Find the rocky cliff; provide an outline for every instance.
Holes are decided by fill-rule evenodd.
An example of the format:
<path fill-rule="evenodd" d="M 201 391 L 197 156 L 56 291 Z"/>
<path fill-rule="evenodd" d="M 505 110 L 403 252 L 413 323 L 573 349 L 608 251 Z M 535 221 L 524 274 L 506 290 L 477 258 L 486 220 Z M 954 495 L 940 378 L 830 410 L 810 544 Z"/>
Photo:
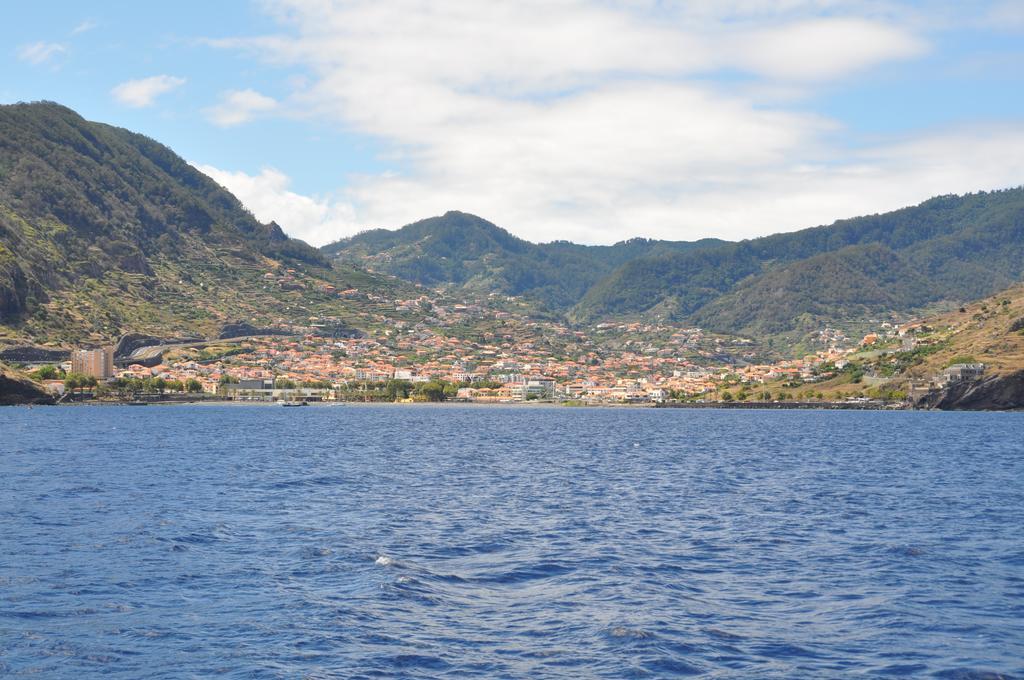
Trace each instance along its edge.
<path fill-rule="evenodd" d="M 53 404 L 53 398 L 33 382 L 11 371 L 0 363 L 0 405 L 39 404 Z"/>
<path fill-rule="evenodd" d="M 946 410 L 1024 410 L 1024 370 L 1005 375 L 994 376 L 980 380 L 957 383 L 930 394 L 919 402 L 918 407 Z"/>

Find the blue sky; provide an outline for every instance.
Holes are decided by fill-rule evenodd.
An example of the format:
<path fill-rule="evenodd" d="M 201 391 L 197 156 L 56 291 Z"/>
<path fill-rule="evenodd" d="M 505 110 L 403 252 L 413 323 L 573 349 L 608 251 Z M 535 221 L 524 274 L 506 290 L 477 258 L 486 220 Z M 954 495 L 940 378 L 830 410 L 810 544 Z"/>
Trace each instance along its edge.
<path fill-rule="evenodd" d="M 242 54 L 208 47 L 204 39 L 240 35 L 256 35 L 276 30 L 276 24 L 254 3 L 238 0 L 218 0 L 214 2 L 180 2 L 175 6 L 158 3 L 106 2 L 90 7 L 75 2 L 21 3 L 15 11 L 16 17 L 0 26 L 0 36 L 10 48 L 4 56 L 4 78 L 0 86 L 0 103 L 49 99 L 71 107 L 89 119 L 121 126 L 150 135 L 189 159 L 254 172 L 269 164 L 286 170 L 305 191 L 319 193 L 338 189 L 348 172 L 384 169 L 376 160 L 379 152 L 372 140 L 349 134 L 331 121 L 264 119 L 226 129 L 210 123 L 202 110 L 215 104 L 222 90 L 254 88 L 280 98 L 289 92 L 289 79 L 303 70 L 259 63 Z M 117 101 L 110 92 L 119 83 L 162 74 L 183 78 L 187 81 L 148 107 L 132 108 Z M 20 49 L 39 43 L 57 44 L 65 49 L 40 63 L 18 57 Z"/>
<path fill-rule="evenodd" d="M 967 3 L 824 0 L 696 0 L 678 3 L 631 0 L 516 2 L 377 0 L 257 2 L 207 1 L 165 5 L 133 2 L 16 4 L 5 10 L 0 103 L 54 99 L 93 119 L 143 132 L 166 144 L 236 193 L 262 220 L 276 219 L 292 234 L 319 244 L 371 227 L 394 227 L 453 208 L 475 212 L 531 240 L 567 239 L 602 244 L 639 235 L 673 239 L 750 237 L 913 204 L 935 194 L 1000 188 L 1024 184 L 1024 0 Z"/>

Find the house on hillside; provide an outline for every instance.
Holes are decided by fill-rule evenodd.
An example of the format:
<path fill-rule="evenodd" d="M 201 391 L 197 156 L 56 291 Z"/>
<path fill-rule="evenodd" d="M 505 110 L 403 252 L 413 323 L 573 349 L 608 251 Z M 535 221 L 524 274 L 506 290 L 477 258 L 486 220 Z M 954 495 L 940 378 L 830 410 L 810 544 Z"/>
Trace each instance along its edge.
<path fill-rule="evenodd" d="M 954 364 L 945 369 L 941 375 L 941 383 L 947 385 L 980 378 L 984 374 L 985 368 L 985 364 L 981 363 L 965 363 L 963 364 Z"/>

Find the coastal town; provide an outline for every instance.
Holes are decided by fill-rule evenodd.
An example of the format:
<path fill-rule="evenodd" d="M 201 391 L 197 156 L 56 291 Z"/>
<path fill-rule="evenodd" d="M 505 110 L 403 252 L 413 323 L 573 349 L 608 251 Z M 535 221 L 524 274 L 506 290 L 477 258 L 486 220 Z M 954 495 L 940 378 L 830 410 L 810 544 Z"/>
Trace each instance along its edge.
<path fill-rule="evenodd" d="M 893 349 L 911 351 L 918 343 L 915 325 L 879 321 L 877 330 L 855 340 L 836 329 L 824 328 L 814 336 L 817 348 L 798 358 L 764 360 L 751 340 L 710 333 L 700 328 L 654 323 L 606 321 L 582 330 L 557 321 L 543 321 L 527 311 L 517 312 L 516 298 L 458 303 L 425 292 L 414 298 L 389 301 L 389 315 L 378 315 L 372 331 L 357 330 L 338 317 L 310 317 L 304 325 L 282 322 L 268 329 L 238 328 L 255 332 L 232 338 L 141 346 L 120 356 L 114 345 L 76 349 L 65 362 L 27 366 L 41 373 L 42 383 L 58 399 L 72 401 L 85 398 L 120 400 L 214 399 L 251 402 L 450 401 L 489 403 L 552 402 L 583 404 L 750 403 L 806 401 L 901 401 L 906 395 L 861 390 L 825 395 L 814 386 L 848 369 L 851 359 Z M 868 389 L 874 376 L 861 374 L 853 381 Z M 982 371 L 984 367 L 966 367 L 960 372 Z"/>

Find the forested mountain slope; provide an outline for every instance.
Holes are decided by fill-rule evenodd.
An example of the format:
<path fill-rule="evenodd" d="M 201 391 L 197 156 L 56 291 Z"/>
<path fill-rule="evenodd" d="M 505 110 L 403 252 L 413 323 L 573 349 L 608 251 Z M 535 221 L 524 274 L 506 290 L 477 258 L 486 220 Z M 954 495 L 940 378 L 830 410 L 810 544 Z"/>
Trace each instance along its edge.
<path fill-rule="evenodd" d="M 887 213 L 838 221 L 831 225 L 733 243 L 712 239 L 690 242 L 658 241 L 638 238 L 608 246 L 584 246 L 562 241 L 543 244 L 530 243 L 478 217 L 455 211 L 394 230 L 371 230 L 322 248 L 325 254 L 340 262 L 361 265 L 421 284 L 533 297 L 576 322 L 651 315 L 731 333 L 770 335 L 818 328 L 823 324 L 880 314 L 912 311 L 937 302 L 960 302 L 979 298 L 1012 284 L 1024 277 L 1024 189 L 932 198 L 919 205 Z"/>
<path fill-rule="evenodd" d="M 407 280 L 432 286 L 443 285 L 480 292 L 493 292 L 531 297 L 554 309 L 566 309 L 577 303 L 592 285 L 624 262 L 643 256 L 664 252 L 680 252 L 719 245 L 725 242 L 713 238 L 691 243 L 635 239 L 608 246 L 585 246 L 564 241 L 536 244 L 520 239 L 492 223 L 471 214 L 451 211 L 441 216 L 425 219 L 394 230 L 375 229 L 325 246 L 322 252 L 338 261 L 367 266 Z"/>
<path fill-rule="evenodd" d="M 935 198 L 918 205 L 889 213 L 845 220 L 826 226 L 750 240 L 697 251 L 640 257 L 624 264 L 589 290 L 572 312 L 575 319 L 586 320 L 608 316 L 641 314 L 654 308 L 669 310 L 675 318 L 695 320 L 717 330 L 750 333 L 795 329 L 806 317 L 835 318 L 847 314 L 913 309 L 939 300 L 964 301 L 979 298 L 1009 286 L 1024 277 L 1024 188 Z"/>

